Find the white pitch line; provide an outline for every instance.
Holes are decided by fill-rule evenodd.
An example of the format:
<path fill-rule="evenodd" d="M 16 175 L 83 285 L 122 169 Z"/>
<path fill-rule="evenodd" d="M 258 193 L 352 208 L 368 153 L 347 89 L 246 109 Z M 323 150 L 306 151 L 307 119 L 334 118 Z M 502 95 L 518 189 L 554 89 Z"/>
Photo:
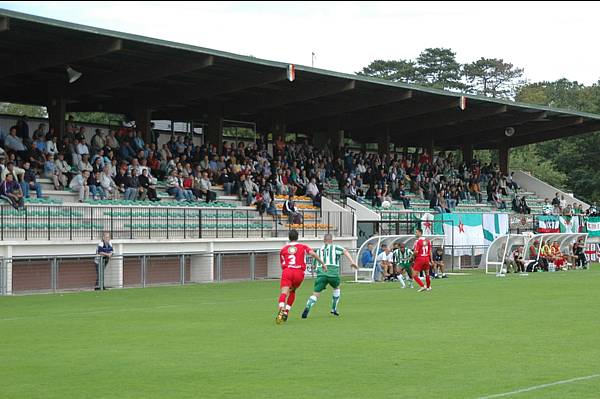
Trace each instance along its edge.
<path fill-rule="evenodd" d="M 514 391 L 486 396 L 480 397 L 477 399 L 489 399 L 503 397 L 522 393 L 536 390 L 553 386 L 586 380 L 588 380 L 600 377 L 600 374 L 588 375 L 590 376 L 581 377 L 544 384 L 526 388 L 520 389 Z"/>

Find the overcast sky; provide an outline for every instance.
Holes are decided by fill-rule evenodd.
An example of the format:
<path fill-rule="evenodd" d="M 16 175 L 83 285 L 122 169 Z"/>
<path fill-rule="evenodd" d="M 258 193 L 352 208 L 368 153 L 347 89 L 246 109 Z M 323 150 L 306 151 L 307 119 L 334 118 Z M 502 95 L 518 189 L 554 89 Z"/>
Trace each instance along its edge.
<path fill-rule="evenodd" d="M 596 51 L 600 3 L 596 2 L 458 2 L 454 3 L 444 2 L 364 2 L 335 3 L 329 2 L 138 2 L 0 2 L 0 7 L 41 16 L 195 45 L 273 60 L 311 66 L 311 52 L 316 53 L 315 67 L 350 73 L 355 73 L 374 59 L 414 59 L 426 47 L 448 47 L 456 52 L 458 61 L 464 63 L 483 57 L 501 58 L 523 68 L 528 81 L 554 80 L 564 77 L 587 84 L 596 83 L 600 78 L 600 52 Z"/>

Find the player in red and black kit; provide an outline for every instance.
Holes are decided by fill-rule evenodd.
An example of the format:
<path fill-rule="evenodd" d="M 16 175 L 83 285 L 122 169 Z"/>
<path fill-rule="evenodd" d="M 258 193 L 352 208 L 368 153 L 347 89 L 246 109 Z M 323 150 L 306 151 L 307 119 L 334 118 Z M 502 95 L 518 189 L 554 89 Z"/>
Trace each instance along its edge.
<path fill-rule="evenodd" d="M 421 236 L 423 235 L 422 229 L 417 228 L 415 233 L 417 240 L 415 243 L 413 256 L 415 257 L 413 268 L 413 278 L 417 283 L 421 287 L 418 292 L 429 291 L 431 290 L 431 283 L 429 271 L 430 267 L 432 264 L 432 250 L 430 241 Z M 423 270 L 426 277 L 426 283 L 427 287 L 425 287 L 418 275 Z"/>
<path fill-rule="evenodd" d="M 280 260 L 282 268 L 282 274 L 280 283 L 281 291 L 279 298 L 279 302 L 278 313 L 276 319 L 277 324 L 287 321 L 289 311 L 295 300 L 295 292 L 301 285 L 304 279 L 306 267 L 305 259 L 308 254 L 323 265 L 323 270 L 326 271 L 326 267 L 321 259 L 309 246 L 297 242 L 298 234 L 297 230 L 291 230 L 288 237 L 290 242 L 283 247 L 280 252 Z"/>

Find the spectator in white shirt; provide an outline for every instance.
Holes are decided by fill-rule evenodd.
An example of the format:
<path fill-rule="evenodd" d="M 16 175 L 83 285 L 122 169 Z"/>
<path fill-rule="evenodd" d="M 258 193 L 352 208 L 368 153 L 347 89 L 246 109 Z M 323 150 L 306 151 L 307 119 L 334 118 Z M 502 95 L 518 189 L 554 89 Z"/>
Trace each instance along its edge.
<path fill-rule="evenodd" d="M 55 156 L 58 152 L 57 141 L 57 137 L 53 136 L 51 139 L 46 142 L 46 148 L 45 152 L 50 155 Z"/>
<path fill-rule="evenodd" d="M 206 201 L 207 203 L 216 200 L 216 193 L 212 191 L 211 190 L 212 186 L 207 172 L 203 172 L 202 177 L 199 181 L 199 190 L 205 195 Z"/>
<path fill-rule="evenodd" d="M 560 204 L 560 208 L 561 210 L 565 209 L 567 205 L 567 201 L 565 200 L 564 195 L 561 195 Z"/>
<path fill-rule="evenodd" d="M 90 175 L 90 171 L 84 170 L 79 175 L 75 176 L 68 186 L 75 191 L 79 193 L 79 202 L 83 202 L 89 198 L 90 193 L 90 189 L 88 185 L 88 180 Z"/>
<path fill-rule="evenodd" d="M 376 258 L 376 280 L 382 281 L 382 277 L 387 279 L 392 275 L 393 271 L 393 254 L 390 247 L 384 244 L 382 246 L 383 251 L 378 254 Z"/>
<path fill-rule="evenodd" d="M 316 179 L 312 178 L 307 186 L 306 191 L 306 195 L 313 199 L 319 194 L 319 190 L 316 183 Z"/>
<path fill-rule="evenodd" d="M 7 174 L 12 174 L 14 177 L 14 181 L 18 183 L 23 181 L 25 173 L 25 170 L 16 166 L 15 166 L 14 162 L 10 161 L 6 164 L 6 167 L 2 169 L 2 171 L 0 175 L 0 180 L 5 180 Z"/>
<path fill-rule="evenodd" d="M 546 198 L 542 210 L 544 215 L 549 215 L 553 213 L 554 208 L 552 204 L 550 203 L 548 198 Z"/>
<path fill-rule="evenodd" d="M 79 144 L 77 144 L 76 151 L 79 156 L 83 156 L 85 154 L 89 155 L 90 154 L 89 149 L 85 141 L 85 139 L 81 139 L 79 142 Z"/>
<path fill-rule="evenodd" d="M 71 167 L 68 163 L 64 158 L 64 154 L 60 153 L 56 156 L 55 162 L 55 166 L 57 171 L 67 176 L 68 180 L 72 179 L 71 178 Z"/>
<path fill-rule="evenodd" d="M 102 172 L 100 176 L 101 185 L 104 191 L 109 199 L 116 198 L 118 197 L 118 189 L 112 177 L 111 172 L 111 165 L 105 165 Z"/>
<path fill-rule="evenodd" d="M 89 154 L 83 154 L 77 166 L 78 166 L 78 170 L 81 172 L 85 170 L 87 170 L 91 173 L 93 171 L 93 167 L 89 161 Z"/>
<path fill-rule="evenodd" d="M 110 177 L 114 179 L 117 173 L 117 160 L 112 158 L 111 163 L 109 166 L 110 168 Z"/>
<path fill-rule="evenodd" d="M 363 174 L 365 173 L 367 169 L 366 168 L 362 160 L 358 163 L 357 168 L 357 173 L 362 175 Z"/>
<path fill-rule="evenodd" d="M 128 174 L 132 175 L 132 170 L 136 170 L 138 176 L 141 176 L 144 168 L 145 170 L 146 168 L 147 167 L 143 167 L 139 164 L 139 160 L 137 158 L 133 158 L 131 162 L 131 165 L 129 165 L 128 170 Z"/>
<path fill-rule="evenodd" d="M 116 150 L 120 147 L 118 141 L 115 136 L 115 131 L 111 130 L 108 135 L 105 139 L 105 145 L 112 149 L 112 150 Z"/>

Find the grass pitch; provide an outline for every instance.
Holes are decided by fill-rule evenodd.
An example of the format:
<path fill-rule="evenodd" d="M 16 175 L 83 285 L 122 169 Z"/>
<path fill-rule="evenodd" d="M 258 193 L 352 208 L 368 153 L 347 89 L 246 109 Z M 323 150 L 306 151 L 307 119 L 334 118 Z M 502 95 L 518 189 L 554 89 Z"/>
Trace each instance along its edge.
<path fill-rule="evenodd" d="M 0 398 L 207 398 L 230 397 L 253 398 L 478 398 L 514 392 L 501 397 L 530 398 L 600 398 L 600 270 L 596 264 L 592 270 L 561 273 L 531 273 L 528 277 L 510 276 L 499 278 L 474 271 L 468 275 L 433 281 L 433 292 L 423 293 L 401 288 L 397 283 L 343 284 L 339 319 L 329 315 L 331 289 L 325 292 L 306 321 L 299 316 L 312 289 L 312 280 L 305 280 L 287 324 L 279 326 L 274 323 L 279 283 L 270 281 L 198 285 L 0 298 Z"/>

